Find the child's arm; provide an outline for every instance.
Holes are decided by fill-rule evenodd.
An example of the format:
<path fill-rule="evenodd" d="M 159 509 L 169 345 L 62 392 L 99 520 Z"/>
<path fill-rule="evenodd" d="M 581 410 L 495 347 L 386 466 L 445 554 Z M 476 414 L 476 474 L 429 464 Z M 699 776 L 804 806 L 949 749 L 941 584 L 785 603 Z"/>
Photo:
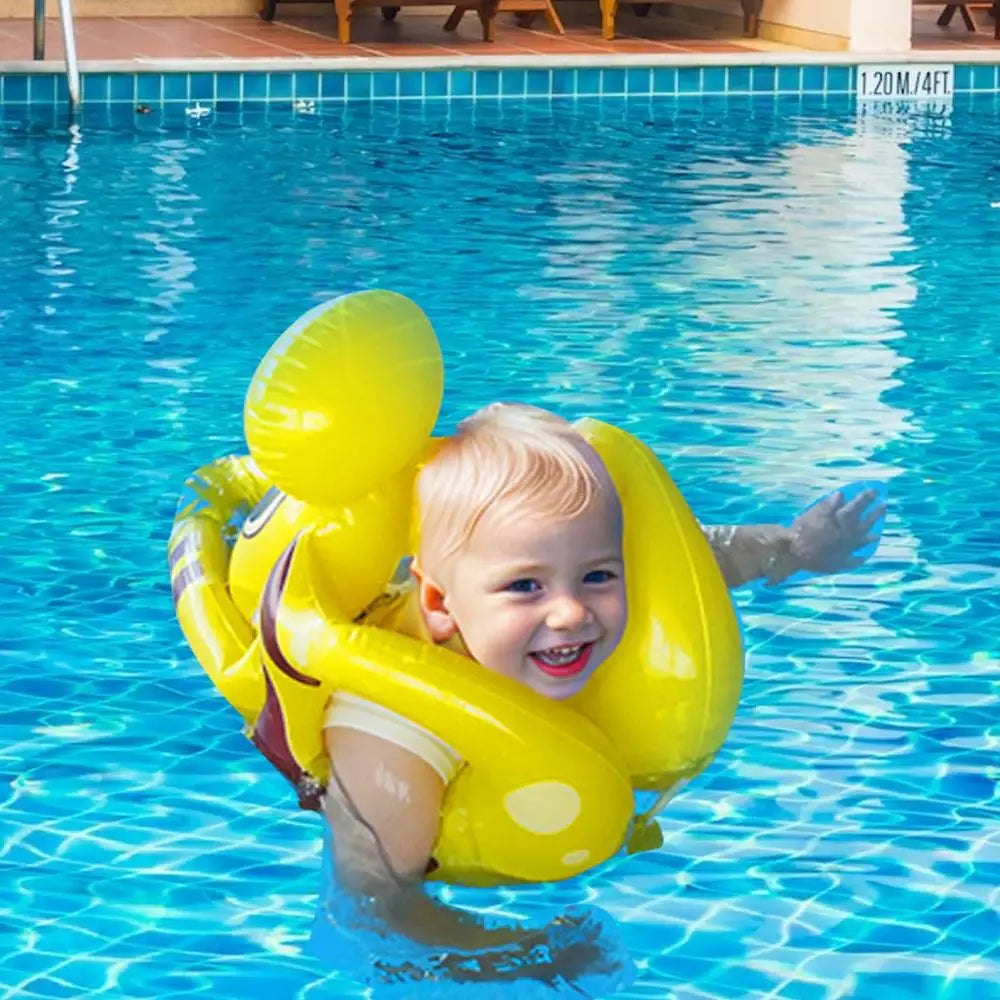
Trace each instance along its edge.
<path fill-rule="evenodd" d="M 885 512 L 885 504 L 880 504 L 871 512 L 866 511 L 879 494 L 869 488 L 846 503 L 842 492 L 831 494 L 799 515 L 789 528 L 776 524 L 707 527 L 703 529 L 730 590 L 763 577 L 770 584 L 780 583 L 796 572 L 805 570 L 818 574 L 834 573 L 854 568 L 865 560 L 852 555 L 859 548 L 876 540 L 869 533 Z"/>
<path fill-rule="evenodd" d="M 436 949 L 461 949 L 456 965 L 470 958 L 467 952 L 500 949 L 492 953 L 476 954 L 480 972 L 490 978 L 516 978 L 515 969 L 520 967 L 522 975 L 576 976 L 598 952 L 596 943 L 575 941 L 560 954 L 548 929 L 536 930 L 516 926 L 488 928 L 468 913 L 430 899 L 421 886 L 436 838 L 445 785 L 438 773 L 422 759 L 392 743 L 368 733 L 335 726 L 324 730 L 332 767 L 324 808 L 332 830 L 334 874 L 338 890 L 350 893 L 361 905 L 360 912 L 415 942 Z M 540 946 L 548 953 L 541 958 L 528 954 Z M 555 925 L 565 929 L 571 921 L 561 918 Z"/>

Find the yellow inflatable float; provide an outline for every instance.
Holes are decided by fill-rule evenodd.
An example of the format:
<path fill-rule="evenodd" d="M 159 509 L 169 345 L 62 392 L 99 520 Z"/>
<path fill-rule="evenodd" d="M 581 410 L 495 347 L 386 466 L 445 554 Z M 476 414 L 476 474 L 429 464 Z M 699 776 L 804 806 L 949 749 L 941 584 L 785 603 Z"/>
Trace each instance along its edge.
<path fill-rule="evenodd" d="M 726 588 L 701 528 L 653 451 L 621 429 L 588 418 L 576 425 L 604 460 L 623 503 L 628 626 L 619 648 L 576 697 L 556 703 L 449 650 L 355 621 L 384 592 L 400 560 L 413 550 L 411 509 L 414 475 L 436 445 L 431 435 L 443 396 L 441 352 L 430 323 L 414 302 L 389 291 L 369 291 L 346 296 L 310 311 L 281 336 L 261 362 L 246 397 L 245 430 L 251 457 L 227 457 L 200 469 L 187 481 L 171 533 L 169 557 L 177 616 L 192 650 L 219 690 L 242 715 L 253 743 L 295 785 L 301 806 L 318 810 L 329 771 L 322 735 L 323 711 L 332 692 L 342 691 L 376 702 L 434 733 L 461 755 L 465 765 L 447 789 L 432 878 L 478 885 L 564 879 L 602 862 L 624 846 L 641 850 L 660 843 L 653 810 L 635 817 L 633 789 L 660 791 L 660 806 L 679 785 L 703 769 L 721 746 L 733 719 L 741 686 L 743 657 L 740 628 Z"/>

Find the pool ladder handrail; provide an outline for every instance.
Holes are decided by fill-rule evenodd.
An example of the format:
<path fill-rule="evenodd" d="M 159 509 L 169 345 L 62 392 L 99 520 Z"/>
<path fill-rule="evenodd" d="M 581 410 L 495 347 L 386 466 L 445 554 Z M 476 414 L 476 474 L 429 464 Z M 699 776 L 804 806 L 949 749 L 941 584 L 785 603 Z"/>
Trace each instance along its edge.
<path fill-rule="evenodd" d="M 71 109 L 75 109 L 81 103 L 80 79 L 75 40 L 75 32 L 71 0 L 59 0 L 60 17 L 65 51 L 65 67 Z M 34 60 L 41 60 L 45 59 L 45 0 L 35 0 L 34 9 Z"/>

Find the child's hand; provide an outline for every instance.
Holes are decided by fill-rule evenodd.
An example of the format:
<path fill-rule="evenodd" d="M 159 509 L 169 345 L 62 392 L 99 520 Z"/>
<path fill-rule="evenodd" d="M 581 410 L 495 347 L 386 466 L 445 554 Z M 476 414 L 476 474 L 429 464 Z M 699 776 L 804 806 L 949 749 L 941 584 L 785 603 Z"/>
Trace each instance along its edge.
<path fill-rule="evenodd" d="M 578 909 L 569 911 L 544 928 L 528 932 L 516 943 L 497 948 L 472 952 L 453 951 L 431 955 L 426 962 L 408 962 L 394 966 L 386 962 L 374 962 L 381 984 L 404 987 L 419 982 L 454 983 L 454 991 L 439 993 L 442 998 L 454 994 L 463 998 L 506 997 L 509 983 L 517 982 L 517 997 L 526 999 L 529 982 L 538 983 L 539 996 L 567 996 L 578 997 L 607 996 L 629 983 L 635 974 L 632 962 L 618 942 L 613 920 L 597 909 Z M 496 992 L 485 989 L 489 983 L 498 984 Z M 376 986 L 375 996 L 383 995 Z"/>
<path fill-rule="evenodd" d="M 855 568 L 865 561 L 864 557 L 852 555 L 855 551 L 875 542 L 877 538 L 869 532 L 885 514 L 886 505 L 881 503 L 868 513 L 867 508 L 876 500 L 878 492 L 867 488 L 847 503 L 841 491 L 830 495 L 811 507 L 796 518 L 791 527 L 791 551 L 796 571 L 803 570 L 818 574 L 836 573 Z"/>

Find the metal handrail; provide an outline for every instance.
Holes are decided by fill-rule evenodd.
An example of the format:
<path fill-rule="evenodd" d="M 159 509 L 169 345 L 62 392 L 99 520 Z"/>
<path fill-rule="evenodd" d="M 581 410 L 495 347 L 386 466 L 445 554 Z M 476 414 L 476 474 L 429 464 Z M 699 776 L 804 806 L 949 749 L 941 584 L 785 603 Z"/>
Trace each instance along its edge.
<path fill-rule="evenodd" d="M 35 0 L 34 7 L 34 51 L 33 58 L 36 60 L 43 60 L 45 52 L 45 0 Z"/>
<path fill-rule="evenodd" d="M 80 103 L 80 80 L 75 41 L 75 33 L 71 0 L 60 0 L 60 17 L 62 25 L 66 67 L 66 72 L 70 104 L 71 108 L 76 108 Z"/>
<path fill-rule="evenodd" d="M 75 41 L 75 33 L 71 0 L 59 0 L 60 16 L 64 44 L 66 73 L 70 106 L 75 109 L 81 101 L 79 71 Z M 45 0 L 34 0 L 34 60 L 41 60 L 45 59 Z"/>

